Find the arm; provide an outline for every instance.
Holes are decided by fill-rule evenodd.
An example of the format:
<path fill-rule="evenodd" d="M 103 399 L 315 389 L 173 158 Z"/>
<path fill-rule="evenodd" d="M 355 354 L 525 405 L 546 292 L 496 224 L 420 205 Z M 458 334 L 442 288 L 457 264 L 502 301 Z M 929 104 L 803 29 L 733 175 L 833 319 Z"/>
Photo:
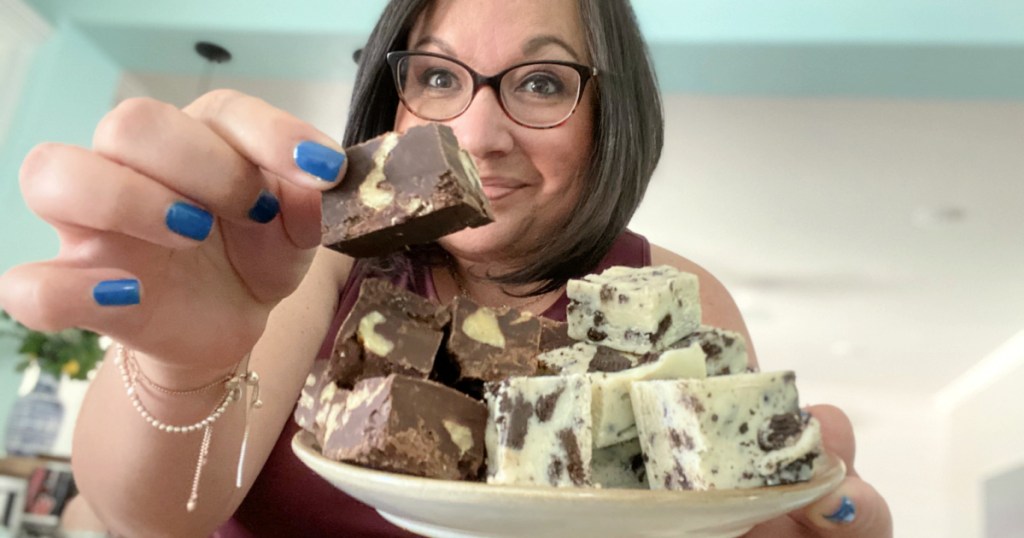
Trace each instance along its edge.
<path fill-rule="evenodd" d="M 338 291 L 349 271 L 351 260 L 322 248 L 297 290 L 272 310 L 266 330 L 251 353 L 250 369 L 259 373 L 263 407 L 250 413 L 252 421 L 242 488 L 235 489 L 235 475 L 244 426 L 245 401 L 236 402 L 214 426 L 208 462 L 203 471 L 197 510 L 189 514 L 185 509 L 202 435 L 201 431 L 185 435 L 160 432 L 146 424 L 131 405 L 113 361 L 106 360 L 91 386 L 78 419 L 74 443 L 73 466 L 78 486 L 98 515 L 112 531 L 129 536 L 207 536 L 233 513 L 244 497 L 274 445 L 291 410 L 334 313 Z M 204 418 L 215 405 L 222 391 L 183 396 L 164 396 L 148 390 L 140 395 L 153 415 L 171 423 L 190 423 Z"/>
<path fill-rule="evenodd" d="M 16 266 L 0 277 L 0 306 L 29 327 L 53 332 L 74 325 L 104 334 L 134 350 L 141 372 L 162 386 L 181 391 L 206 386 L 234 371 L 242 358 L 251 353 L 250 367 L 264 377 L 260 391 L 267 407 L 254 411 L 245 487 L 236 491 L 234 482 L 246 402 L 233 403 L 213 426 L 209 462 L 203 470 L 197 511 L 185 512 L 203 432 L 166 433 L 147 425 L 132 406 L 114 361 L 106 361 L 89 391 L 76 432 L 72 465 L 83 493 L 95 512 L 115 533 L 136 536 L 198 536 L 209 532 L 237 506 L 277 437 L 330 320 L 339 284 L 349 270 L 350 260 L 316 248 L 320 242 L 320 193 L 345 175 L 343 150 L 313 127 L 257 99 L 223 89 L 206 95 L 182 110 L 146 98 L 125 101 L 104 117 L 95 131 L 92 149 L 52 143 L 38 146 L 25 158 L 19 178 L 27 206 L 57 230 L 62 246 L 55 259 Z M 209 390 L 172 396 L 142 385 L 135 393 L 154 417 L 171 425 L 193 424 L 209 416 L 226 392 L 213 384 Z"/>

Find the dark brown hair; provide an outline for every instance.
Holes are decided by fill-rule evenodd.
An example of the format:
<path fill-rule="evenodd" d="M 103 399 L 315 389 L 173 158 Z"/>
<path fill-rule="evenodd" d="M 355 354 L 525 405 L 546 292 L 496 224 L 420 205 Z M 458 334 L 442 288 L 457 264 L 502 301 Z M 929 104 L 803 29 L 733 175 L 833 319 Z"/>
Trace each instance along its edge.
<path fill-rule="evenodd" d="M 491 275 L 494 281 L 505 284 L 541 283 L 533 293 L 541 293 L 558 288 L 568 280 L 591 271 L 606 254 L 616 238 L 626 227 L 640 203 L 661 154 L 664 126 L 660 94 L 648 51 L 628 0 L 579 0 L 579 9 L 591 60 L 599 71 L 595 86 L 594 131 L 590 167 L 581 172 L 585 182 L 577 205 L 558 233 L 531 253 L 531 262 L 507 274 Z M 411 28 L 430 0 L 394 0 L 388 3 L 361 54 L 343 144 L 348 147 L 393 129 L 399 101 L 385 59 L 386 52 L 405 49 Z M 405 266 L 410 259 L 437 260 L 436 249 L 411 249 L 391 259 L 371 261 L 378 267 Z"/>

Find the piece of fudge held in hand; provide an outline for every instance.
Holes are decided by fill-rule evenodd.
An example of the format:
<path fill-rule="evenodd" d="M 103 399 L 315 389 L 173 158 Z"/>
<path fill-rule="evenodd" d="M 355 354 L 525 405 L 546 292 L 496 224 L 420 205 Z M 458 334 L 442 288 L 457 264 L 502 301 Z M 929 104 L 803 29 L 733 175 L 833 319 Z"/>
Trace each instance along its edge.
<path fill-rule="evenodd" d="M 497 381 L 513 376 L 528 376 L 536 374 L 541 328 L 539 319 L 529 312 L 506 307 L 494 308 L 479 305 L 467 297 L 459 296 L 452 303 L 450 335 L 447 344 L 447 355 L 437 367 L 435 374 L 439 380 L 447 385 L 456 387 L 476 397 L 482 397 L 483 383 Z"/>
<path fill-rule="evenodd" d="M 448 126 L 433 123 L 410 128 L 403 134 L 391 132 L 345 150 L 348 162 L 346 175 L 335 188 L 322 193 L 322 245 L 355 257 L 383 256 L 407 246 L 430 242 L 466 227 L 476 227 L 492 222 L 493 217 L 471 157 L 460 148 L 452 130 Z"/>
<path fill-rule="evenodd" d="M 433 368 L 436 356 L 444 338 L 444 329 L 450 318 L 447 308 L 409 291 L 395 287 L 385 280 L 368 277 L 362 282 L 357 300 L 339 330 L 330 360 L 330 374 L 342 387 L 351 388 L 360 379 L 386 375 L 394 373 L 427 379 Z"/>
<path fill-rule="evenodd" d="M 817 420 L 800 412 L 794 373 L 786 372 L 747 373 L 698 379 L 644 381 L 633 384 L 631 394 L 640 442 L 645 456 L 647 475 L 652 489 L 699 490 L 760 487 L 806 481 L 812 477 L 814 461 L 822 450 L 820 428 Z"/>
<path fill-rule="evenodd" d="M 487 421 L 487 409 L 484 404 L 450 388 L 428 380 L 398 375 L 361 380 L 348 396 L 346 403 L 339 413 L 328 416 L 322 448 L 325 457 L 381 470 L 426 477 L 453 480 L 478 480 L 485 461 L 484 429 Z"/>
<path fill-rule="evenodd" d="M 680 347 L 688 347 L 697 341 L 706 355 L 707 377 L 749 372 L 749 363 L 746 342 L 743 336 L 736 332 L 709 326 L 703 325 L 695 331 L 672 345 L 673 348 Z"/>
<path fill-rule="evenodd" d="M 592 391 L 585 375 L 567 376 L 513 377 L 497 383 L 487 383 L 485 393 L 488 411 L 486 435 L 487 457 L 487 482 L 491 484 L 544 485 L 567 487 L 591 486 L 591 464 L 592 450 L 590 404 Z"/>
<path fill-rule="evenodd" d="M 698 328 L 702 319 L 697 276 L 666 266 L 633 268 L 616 265 L 599 274 L 571 280 L 567 283 L 567 294 L 570 300 L 567 310 L 568 333 L 573 338 L 640 355 L 663 350 Z"/>

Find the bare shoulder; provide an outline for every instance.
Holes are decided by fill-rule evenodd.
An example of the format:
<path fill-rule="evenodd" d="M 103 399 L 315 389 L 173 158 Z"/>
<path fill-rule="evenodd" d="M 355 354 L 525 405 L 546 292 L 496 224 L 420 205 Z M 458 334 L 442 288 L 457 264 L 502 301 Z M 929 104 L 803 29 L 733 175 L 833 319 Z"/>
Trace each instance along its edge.
<path fill-rule="evenodd" d="M 757 361 L 752 340 L 742 316 L 733 298 L 724 285 L 713 275 L 695 262 L 657 245 L 651 244 L 652 265 L 668 265 L 697 276 L 699 281 L 702 312 L 702 320 L 704 324 L 739 332 L 747 341 L 751 364 L 756 365 Z"/>

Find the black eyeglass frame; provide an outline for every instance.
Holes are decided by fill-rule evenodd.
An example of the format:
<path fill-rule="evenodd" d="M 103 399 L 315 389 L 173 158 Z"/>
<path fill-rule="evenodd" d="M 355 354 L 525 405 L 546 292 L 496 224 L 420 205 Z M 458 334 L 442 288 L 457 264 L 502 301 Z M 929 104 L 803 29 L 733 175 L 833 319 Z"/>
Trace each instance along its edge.
<path fill-rule="evenodd" d="M 386 53 L 386 60 L 390 67 L 392 76 L 399 98 L 409 111 L 416 116 L 429 121 L 447 121 L 462 115 L 470 106 L 479 90 L 485 86 L 492 88 L 503 111 L 513 122 L 524 127 L 535 129 L 549 129 L 559 127 L 569 120 L 575 112 L 581 100 L 588 81 L 598 76 L 599 72 L 597 68 L 572 62 L 548 60 L 525 62 L 511 66 L 494 75 L 488 76 L 481 75 L 466 64 L 454 58 L 436 53 L 421 51 L 394 51 Z M 532 65 L 552 65 L 550 64 L 563 66 L 571 68 L 577 72 L 580 78 L 580 83 L 575 102 L 570 112 L 561 120 L 555 124 L 543 126 L 535 126 L 524 123 L 513 116 L 506 107 L 500 84 L 505 75 L 516 69 Z M 452 62 L 464 68 L 471 75 L 473 86 L 470 98 L 461 110 L 447 118 L 426 118 L 417 113 L 405 100 L 404 93 L 401 84 L 401 74 L 398 69 L 401 60 L 411 56 L 429 56 Z"/>

